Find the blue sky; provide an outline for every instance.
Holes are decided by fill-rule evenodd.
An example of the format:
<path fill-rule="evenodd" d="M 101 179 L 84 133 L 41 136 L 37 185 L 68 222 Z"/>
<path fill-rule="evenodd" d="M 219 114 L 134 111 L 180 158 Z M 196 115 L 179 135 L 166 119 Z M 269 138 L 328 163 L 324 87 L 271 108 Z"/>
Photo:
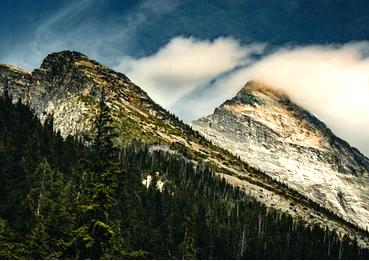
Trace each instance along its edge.
<path fill-rule="evenodd" d="M 114 58 L 121 55 L 142 56 L 153 53 L 177 36 L 192 37 L 200 39 L 214 39 L 221 36 L 233 37 L 242 43 L 265 42 L 273 46 L 289 44 L 299 45 L 317 43 L 344 43 L 354 40 L 364 40 L 369 38 L 369 14 L 369 2 L 364 0 L 329 0 L 310 1 L 300 0 L 190 0 L 123 0 L 110 0 L 34 1 L 28 0 L 12 1 L 4 0 L 0 12 L 0 62 L 15 62 L 28 69 L 39 65 L 44 54 L 61 49 L 73 49 L 81 51 L 112 66 L 116 63 Z"/>
<path fill-rule="evenodd" d="M 13 1 L 3 0 L 0 6 L 0 63 L 12 64 L 30 71 L 38 67 L 47 54 L 66 49 L 79 51 L 125 74 L 143 89 L 157 102 L 188 122 L 210 113 L 226 99 L 231 97 L 249 80 L 259 80 L 286 91 L 294 101 L 308 109 L 324 121 L 339 135 L 369 154 L 369 142 L 366 131 L 369 127 L 369 56 L 369 1 L 363 0 L 144 0 L 83 0 L 37 1 L 25 0 Z"/>

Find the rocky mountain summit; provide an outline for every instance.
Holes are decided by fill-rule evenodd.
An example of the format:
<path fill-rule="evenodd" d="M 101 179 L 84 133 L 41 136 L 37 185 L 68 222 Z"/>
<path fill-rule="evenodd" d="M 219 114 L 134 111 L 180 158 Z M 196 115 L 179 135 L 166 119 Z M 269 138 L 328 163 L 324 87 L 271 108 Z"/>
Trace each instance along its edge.
<path fill-rule="evenodd" d="M 29 105 L 42 120 L 51 113 L 54 117 L 54 124 L 63 136 L 72 135 L 89 135 L 99 98 L 102 90 L 106 91 L 108 98 L 107 102 L 112 109 L 115 119 L 116 126 L 122 134 L 131 133 L 125 138 L 133 138 L 138 137 L 148 141 L 165 135 L 159 131 L 153 132 L 152 128 L 156 128 L 157 119 L 168 119 L 166 128 L 177 128 L 170 124 L 169 114 L 151 100 L 146 93 L 131 82 L 125 75 L 116 72 L 90 59 L 81 53 L 70 51 L 64 51 L 48 55 L 43 62 L 40 68 L 29 73 L 15 67 L 4 65 L 0 66 L 0 92 L 7 88 L 14 101 L 20 99 Z"/>
<path fill-rule="evenodd" d="M 128 79 L 124 74 L 116 72 L 78 52 L 70 51 L 63 51 L 48 55 L 39 68 L 30 73 L 9 65 L 0 65 L 0 96 L 6 89 L 15 103 L 19 100 L 29 105 L 37 116 L 43 121 L 47 115 L 53 115 L 55 128 L 65 137 L 69 135 L 77 135 L 88 141 L 91 136 L 93 122 L 96 117 L 101 93 L 105 92 L 107 98 L 106 103 L 110 107 L 114 126 L 120 136 L 115 143 L 122 145 L 137 140 L 151 145 L 151 150 L 157 150 L 184 155 L 187 159 L 196 164 L 205 164 L 231 184 L 239 187 L 268 208 L 280 211 L 281 215 L 286 214 L 305 224 L 320 226 L 356 240 L 363 246 L 369 248 L 369 234 L 355 225 L 356 221 L 361 225 L 366 224 L 368 215 L 360 215 L 366 211 L 361 204 L 363 194 L 353 199 L 348 196 L 360 194 L 347 192 L 353 182 L 366 177 L 361 171 L 364 163 L 359 163 L 359 158 L 366 162 L 359 152 L 355 152 L 347 146 L 337 148 L 347 148 L 349 154 L 354 155 L 349 166 L 344 160 L 340 166 L 341 172 L 350 173 L 351 168 L 355 169 L 356 176 L 345 174 L 347 187 L 342 186 L 339 198 L 344 202 L 342 207 L 351 216 L 345 216 L 345 220 L 329 211 L 336 208 L 325 205 L 321 206 L 308 199 L 303 193 L 313 190 L 318 195 L 318 189 L 313 189 L 308 182 L 305 190 L 289 188 L 277 180 L 277 176 L 269 172 L 265 165 L 269 160 L 256 161 L 259 157 L 255 153 L 255 161 L 242 161 L 231 153 L 213 144 L 156 103 L 140 88 Z M 239 141 L 232 138 L 248 131 L 242 124 L 232 132 L 234 125 L 232 110 L 226 110 L 224 105 L 216 111 L 222 111 L 224 120 L 232 122 L 221 125 L 224 131 L 217 133 L 219 140 L 226 135 L 232 139 L 227 142 L 236 146 Z M 259 133 L 262 129 L 254 129 L 255 148 L 264 147 L 269 134 Z M 295 143 L 295 154 L 299 154 L 300 143 L 308 142 L 297 134 L 290 137 Z M 211 124 L 218 125 L 217 120 L 210 124 L 206 121 L 202 130 L 200 122 L 195 127 L 206 135 L 205 130 L 212 131 Z M 309 134 L 310 140 L 316 142 L 316 146 L 310 149 L 317 151 L 324 142 Z M 278 150 L 283 147 L 276 147 L 274 152 L 265 154 L 273 158 L 286 152 Z M 249 96 L 257 109 L 257 102 L 263 102 L 262 98 Z M 336 160 L 341 160 L 339 156 L 328 159 L 334 165 Z M 235 103 L 241 111 L 242 102 L 230 102 L 229 106 Z M 317 170 L 329 165 L 308 166 Z M 277 131 L 270 128 L 270 135 L 278 136 Z M 247 152 L 243 155 L 237 151 L 232 151 L 246 159 Z M 342 184 L 331 180 L 335 188 Z M 269 176 L 251 166 L 265 170 Z M 317 160 L 310 159 L 309 163 L 316 164 Z M 340 177 L 337 182 L 344 182 L 343 178 Z M 247 99 L 247 95 L 236 99 Z M 364 211 L 359 213 L 354 215 L 353 211 Z M 361 191 L 359 183 L 355 188 Z M 218 144 L 228 149 L 222 142 Z M 263 124 L 252 121 L 250 124 Z M 355 199 L 357 206 L 351 202 Z M 209 139 L 215 140 L 210 134 Z M 361 216 L 362 220 L 354 219 Z M 327 199 L 332 194 L 326 194 Z M 318 157 L 325 157 L 323 153 Z M 280 181 L 284 180 L 280 174 Z M 288 173 L 289 167 L 284 171 Z M 280 170 L 285 166 L 281 165 Z"/>
<path fill-rule="evenodd" d="M 329 209 L 345 219 L 364 228 L 369 227 L 369 175 L 369 159 L 362 155 L 357 149 L 353 148 L 346 142 L 335 136 L 327 126 L 311 114 L 291 101 L 284 93 L 259 83 L 253 82 L 248 82 L 233 99 L 228 100 L 215 110 L 213 114 L 193 122 L 191 126 L 217 145 L 230 151 L 252 166 L 261 170 L 274 179 L 287 185 L 303 194 L 325 208 Z"/>

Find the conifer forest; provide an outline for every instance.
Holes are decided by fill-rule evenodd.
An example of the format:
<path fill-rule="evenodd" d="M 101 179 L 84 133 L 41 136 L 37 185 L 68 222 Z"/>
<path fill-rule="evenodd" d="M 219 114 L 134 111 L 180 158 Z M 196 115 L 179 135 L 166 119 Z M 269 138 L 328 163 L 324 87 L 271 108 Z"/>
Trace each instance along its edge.
<path fill-rule="evenodd" d="M 111 125 L 109 110 L 102 95 L 99 107 L 100 111 L 94 122 L 95 138 L 87 143 L 71 136 L 65 139 L 59 133 L 54 131 L 52 115 L 42 124 L 29 108 L 20 101 L 14 105 L 6 92 L 0 101 L 0 259 L 323 259 L 360 259 L 369 258 L 369 252 L 336 232 L 299 221 L 285 213 L 265 207 L 239 188 L 233 187 L 206 165 L 200 164 L 170 150 L 161 150 L 138 141 L 133 141 L 123 147 L 117 147 L 114 142 L 116 135 Z"/>

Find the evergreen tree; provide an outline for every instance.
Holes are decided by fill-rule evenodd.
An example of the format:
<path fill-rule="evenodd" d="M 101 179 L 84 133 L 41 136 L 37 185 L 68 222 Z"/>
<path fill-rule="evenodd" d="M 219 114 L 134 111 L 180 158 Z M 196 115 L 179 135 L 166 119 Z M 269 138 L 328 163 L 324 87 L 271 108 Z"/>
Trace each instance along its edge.
<path fill-rule="evenodd" d="M 198 249 L 197 250 L 197 245 L 195 241 L 195 233 L 193 230 L 193 225 L 192 223 L 194 219 L 194 218 L 190 216 L 186 218 L 185 225 L 185 230 L 183 242 L 179 245 L 179 247 L 182 253 L 182 259 L 187 259 L 185 260 L 191 259 L 197 259 Z"/>
<path fill-rule="evenodd" d="M 9 227 L 5 219 L 0 218 L 0 259 L 4 260 L 7 259 L 24 259 L 28 255 L 25 251 L 25 247 L 21 244 L 17 242 L 16 233 L 12 230 Z"/>
<path fill-rule="evenodd" d="M 105 251 L 112 246 L 112 238 L 115 232 L 116 226 L 115 222 L 112 222 L 117 205 L 116 198 L 116 191 L 118 183 L 118 175 L 120 175 L 119 167 L 116 162 L 117 150 L 113 143 L 113 139 L 117 137 L 112 122 L 111 113 L 107 104 L 105 92 L 103 90 L 99 105 L 99 113 L 95 121 L 95 126 L 96 134 L 93 145 L 94 163 L 94 167 L 89 174 L 92 175 L 87 186 L 86 194 L 84 197 L 84 202 L 81 206 L 81 221 L 82 225 L 77 229 L 79 258 L 86 258 L 99 259 L 104 255 Z"/>

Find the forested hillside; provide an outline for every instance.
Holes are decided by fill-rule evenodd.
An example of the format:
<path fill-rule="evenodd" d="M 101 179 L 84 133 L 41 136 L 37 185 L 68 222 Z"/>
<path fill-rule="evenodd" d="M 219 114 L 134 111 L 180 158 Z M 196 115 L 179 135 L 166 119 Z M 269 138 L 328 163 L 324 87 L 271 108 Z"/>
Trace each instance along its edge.
<path fill-rule="evenodd" d="M 115 132 L 111 124 L 110 112 L 103 94 L 100 101 L 99 112 L 94 124 L 94 139 L 88 147 L 73 137 L 63 138 L 53 131 L 53 121 L 51 116 L 42 125 L 29 108 L 20 102 L 14 105 L 6 92 L 0 100 L 0 178 L 1 182 L 0 203 L 0 259 L 50 259 L 55 258 L 74 259 L 99 258 L 122 259 L 126 258 L 165 259 L 210 259 L 265 258 L 269 259 L 294 258 L 310 259 L 369 258 L 368 250 L 359 248 L 354 240 L 340 237 L 333 232 L 292 219 L 289 215 L 267 208 L 238 188 L 233 187 L 206 166 L 197 164 L 168 149 L 158 149 L 136 142 L 121 148 L 114 146 Z"/>

